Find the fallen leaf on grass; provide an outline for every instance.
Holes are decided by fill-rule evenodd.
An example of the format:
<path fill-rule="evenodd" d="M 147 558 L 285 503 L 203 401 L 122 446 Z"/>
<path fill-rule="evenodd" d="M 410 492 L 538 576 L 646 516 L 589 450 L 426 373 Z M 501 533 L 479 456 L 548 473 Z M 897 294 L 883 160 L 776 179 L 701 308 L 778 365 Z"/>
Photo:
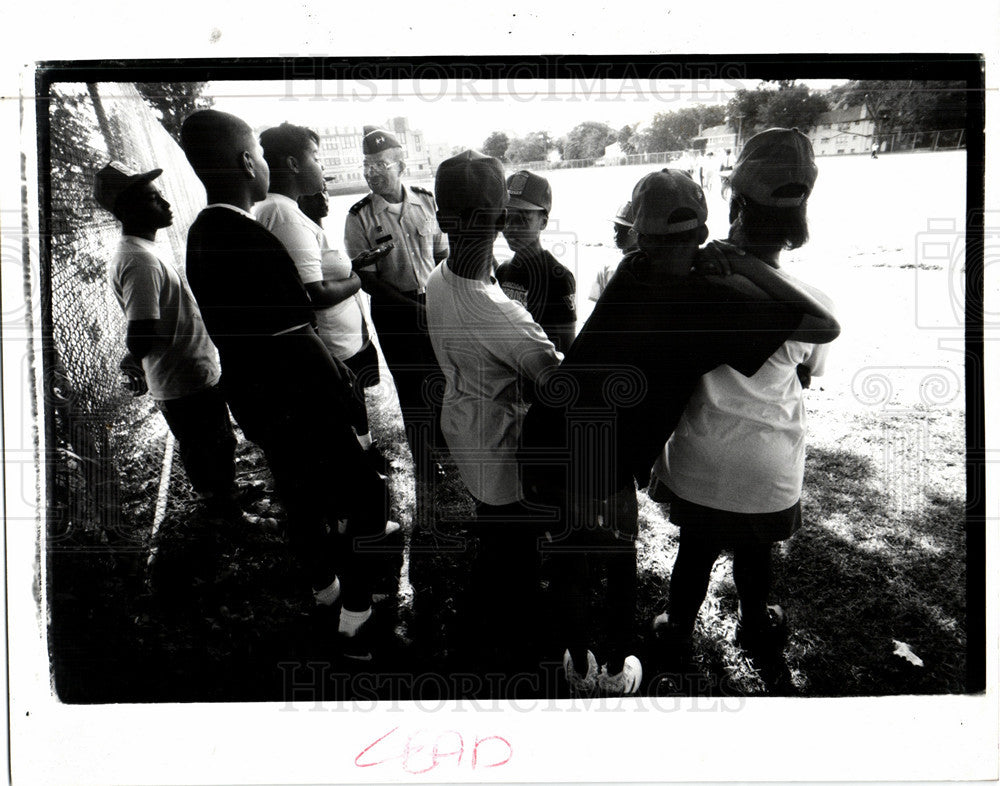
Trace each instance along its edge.
<path fill-rule="evenodd" d="M 903 658 L 915 666 L 920 667 L 924 666 L 923 660 L 915 654 L 907 643 L 893 639 L 894 649 L 893 654 Z"/>

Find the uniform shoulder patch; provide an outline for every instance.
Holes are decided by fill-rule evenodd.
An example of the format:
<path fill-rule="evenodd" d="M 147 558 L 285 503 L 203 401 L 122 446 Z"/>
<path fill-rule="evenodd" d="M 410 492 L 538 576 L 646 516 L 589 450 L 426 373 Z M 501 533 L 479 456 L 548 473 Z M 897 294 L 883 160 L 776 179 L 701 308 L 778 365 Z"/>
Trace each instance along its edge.
<path fill-rule="evenodd" d="M 418 186 L 411 186 L 411 190 L 416 193 L 424 195 L 433 197 L 433 193 L 429 190 Z"/>
<path fill-rule="evenodd" d="M 371 202 L 371 196 L 370 194 L 365 197 L 353 205 L 349 209 L 349 213 L 356 215 L 357 213 Z"/>

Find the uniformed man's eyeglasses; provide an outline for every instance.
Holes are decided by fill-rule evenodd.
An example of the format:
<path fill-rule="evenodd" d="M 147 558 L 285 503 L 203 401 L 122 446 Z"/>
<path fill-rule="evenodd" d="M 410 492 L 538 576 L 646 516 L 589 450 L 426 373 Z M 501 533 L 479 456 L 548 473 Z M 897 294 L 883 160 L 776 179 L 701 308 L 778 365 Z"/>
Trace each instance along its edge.
<path fill-rule="evenodd" d="M 381 161 L 366 161 L 363 165 L 364 170 L 377 171 L 387 171 L 394 167 L 399 162 L 391 161 L 379 160 Z"/>

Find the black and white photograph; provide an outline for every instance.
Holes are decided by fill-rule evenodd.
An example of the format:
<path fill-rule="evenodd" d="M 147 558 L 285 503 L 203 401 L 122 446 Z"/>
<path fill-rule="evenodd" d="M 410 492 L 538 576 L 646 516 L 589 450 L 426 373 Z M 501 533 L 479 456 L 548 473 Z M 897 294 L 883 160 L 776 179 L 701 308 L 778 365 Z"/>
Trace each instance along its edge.
<path fill-rule="evenodd" d="M 649 751 L 626 773 L 623 714 L 647 746 L 660 734 L 745 754 L 768 719 L 822 718 L 879 750 L 867 724 L 910 701 L 940 702 L 942 724 L 995 692 L 995 654 L 987 611 L 987 543 L 997 541 L 988 506 L 984 347 L 996 326 L 986 274 L 1000 227 L 985 187 L 987 82 L 984 53 L 693 56 L 677 55 L 316 56 L 38 60 L 22 79 L 21 205 L 3 209 L 4 277 L 23 289 L 21 305 L 3 308 L 4 374 L 24 390 L 23 423 L 5 426 L 6 493 L 28 504 L 7 507 L 8 589 L 28 576 L 31 599 L 7 618 L 32 643 L 8 636 L 10 723 L 17 716 L 13 676 L 26 667 L 36 683 L 9 748 L 15 783 L 18 742 L 59 750 L 90 718 L 144 718 L 150 748 L 175 746 L 170 763 L 62 774 L 57 760 L 24 766 L 29 782 L 134 783 L 529 780 L 805 779 L 782 766 L 782 742 L 739 767 L 658 769 Z M 296 751 L 331 734 L 337 762 L 319 774 L 304 763 L 248 769 L 262 748 L 186 771 L 175 760 L 191 743 L 206 760 L 232 739 L 232 727 L 204 749 L 216 711 L 222 725 L 265 716 Z M 827 780 L 889 778 L 826 753 Z M 63 715 L 54 736 L 26 726 L 39 703 Z M 542 761 L 571 761 L 572 773 L 534 769 Z M 946 780 L 953 771 L 944 762 L 919 777 Z"/>

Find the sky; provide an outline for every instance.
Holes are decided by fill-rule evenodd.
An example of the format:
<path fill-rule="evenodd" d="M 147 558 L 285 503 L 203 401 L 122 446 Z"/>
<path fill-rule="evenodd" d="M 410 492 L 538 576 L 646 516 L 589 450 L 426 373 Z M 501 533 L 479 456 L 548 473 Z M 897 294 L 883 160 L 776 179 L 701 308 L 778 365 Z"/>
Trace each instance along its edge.
<path fill-rule="evenodd" d="M 213 96 L 217 109 L 239 115 L 255 128 L 285 121 L 312 127 L 379 125 L 389 117 L 406 116 L 413 128 L 424 131 L 425 141 L 479 149 L 493 130 L 520 136 L 532 131 L 548 131 L 554 138 L 563 135 L 579 123 L 590 120 L 605 122 L 614 128 L 648 122 L 659 112 L 670 112 L 691 104 L 725 105 L 738 89 L 754 89 L 759 80 L 650 80 L 546 79 L 524 80 L 498 78 L 478 81 L 454 79 L 327 81 L 309 80 L 237 81 L 211 81 L 204 94 Z M 813 80 L 801 82 L 815 89 L 826 89 L 845 80 Z"/>

